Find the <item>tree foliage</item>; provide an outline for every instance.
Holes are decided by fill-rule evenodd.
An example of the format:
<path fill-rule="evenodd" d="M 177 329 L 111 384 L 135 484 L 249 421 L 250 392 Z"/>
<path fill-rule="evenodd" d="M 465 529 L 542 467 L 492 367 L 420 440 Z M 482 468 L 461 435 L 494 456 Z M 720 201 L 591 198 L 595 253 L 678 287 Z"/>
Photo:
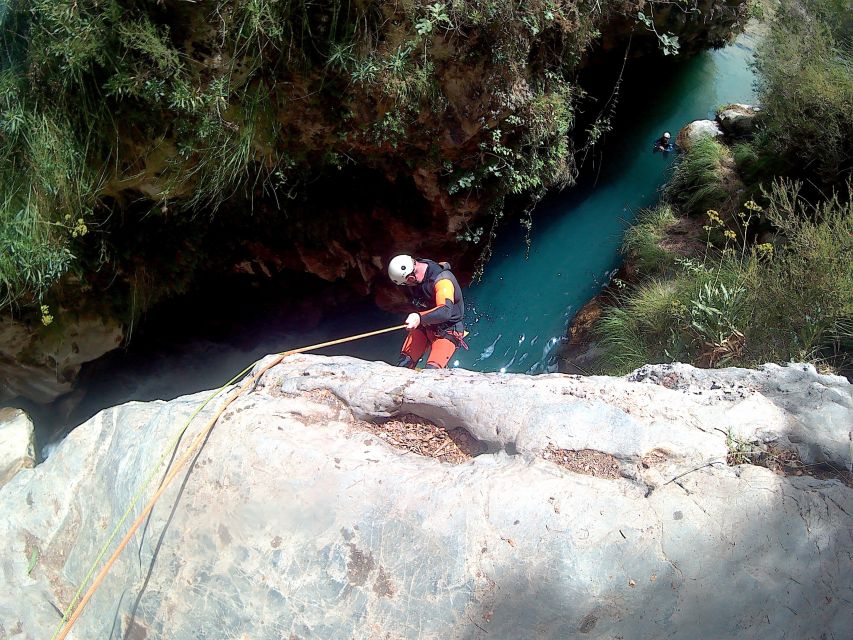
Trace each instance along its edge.
<path fill-rule="evenodd" d="M 796 2 L 785 0 L 779 5 L 767 37 L 757 52 L 756 61 L 761 102 L 764 109 L 764 130 L 755 144 L 760 147 L 759 155 L 773 158 L 772 171 L 811 180 L 823 186 L 841 185 L 853 173 L 853 21 L 848 3 L 841 0 Z"/>

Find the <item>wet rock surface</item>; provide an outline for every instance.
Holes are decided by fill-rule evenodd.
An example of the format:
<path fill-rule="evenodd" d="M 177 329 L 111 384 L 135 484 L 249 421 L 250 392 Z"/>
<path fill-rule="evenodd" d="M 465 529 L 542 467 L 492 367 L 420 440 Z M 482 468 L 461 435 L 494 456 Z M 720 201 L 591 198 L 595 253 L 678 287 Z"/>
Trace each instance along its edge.
<path fill-rule="evenodd" d="M 95 359 L 119 346 L 125 336 L 119 320 L 94 316 L 76 315 L 71 320 L 67 320 L 62 327 L 47 332 L 39 323 L 19 322 L 7 316 L 0 316 L 0 402 L 20 396 L 41 403 L 48 403 L 69 392 L 82 364 Z"/>
<path fill-rule="evenodd" d="M 142 535 L 136 535 L 75 627 L 75 637 L 360 638 L 767 638 L 850 637 L 853 490 L 837 479 L 783 475 L 753 464 L 727 465 L 732 439 L 772 443 L 809 461 L 850 467 L 853 391 L 845 379 L 819 375 L 807 365 L 705 371 L 682 365 L 644 367 L 626 378 L 482 374 L 458 370 L 416 372 L 342 357 L 294 356 L 267 372 L 254 390 L 236 401 L 220 419 L 185 482 L 168 488 Z M 167 445 L 207 393 L 167 402 L 131 403 L 102 412 L 73 432 L 46 463 L 20 473 L 0 491 L 4 589 L 0 590 L 0 637 L 42 638 L 50 634 L 108 532 Z M 373 429 L 386 427 L 402 439 L 409 423 L 425 443 L 461 428 L 486 449 L 466 459 L 442 462 L 444 440 L 423 455 L 382 440 Z M 214 401 L 193 423 L 179 447 L 184 447 L 213 411 Z M 579 462 L 579 473 L 554 460 Z"/>

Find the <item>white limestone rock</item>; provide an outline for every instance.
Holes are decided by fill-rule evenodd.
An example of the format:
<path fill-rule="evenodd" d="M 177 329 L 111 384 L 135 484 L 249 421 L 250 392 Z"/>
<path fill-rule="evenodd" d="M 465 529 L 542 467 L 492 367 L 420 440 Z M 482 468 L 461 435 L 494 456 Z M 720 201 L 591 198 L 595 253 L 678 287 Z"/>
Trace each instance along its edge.
<path fill-rule="evenodd" d="M 11 408 L 0 408 L 0 488 L 9 481 L 22 469 L 35 467 L 35 454 L 34 425 L 25 412 L 19 409 Z"/>
<path fill-rule="evenodd" d="M 83 363 L 91 361 L 116 348 L 124 338 L 123 327 L 118 320 L 96 316 L 80 315 L 73 317 L 65 317 L 65 310 L 61 310 L 64 319 L 60 326 L 45 327 L 24 323 L 6 316 L 0 318 L 0 401 L 6 401 L 19 396 L 37 403 L 49 403 L 72 390 L 72 384 L 76 378 Z"/>
<path fill-rule="evenodd" d="M 481 374 L 458 370 L 416 372 L 342 357 L 293 356 L 267 372 L 254 390 L 236 401 L 220 419 L 185 482 L 167 489 L 144 532 L 136 535 L 74 628 L 75 638 L 406 638 L 464 640 L 495 638 L 751 638 L 772 640 L 851 636 L 853 491 L 838 480 L 783 476 L 753 465 L 725 466 L 727 431 L 773 437 L 836 461 L 853 420 L 851 385 L 800 367 L 705 371 L 679 365 L 644 368 L 625 378 Z M 73 432 L 49 460 L 0 488 L 3 583 L 0 593 L 0 637 L 47 638 L 103 541 L 164 448 L 206 395 L 198 394 L 169 402 L 131 403 L 102 412 Z M 492 451 L 457 465 L 394 450 L 362 423 L 408 412 L 448 427 L 464 426 Z M 618 459 L 622 477 L 607 479 L 572 473 L 540 457 L 546 446 L 604 451 Z M 182 440 L 182 448 L 201 428 L 217 402 L 203 410 Z"/>
<path fill-rule="evenodd" d="M 677 135 L 676 140 L 677 146 L 683 151 L 688 151 L 697 140 L 709 137 L 714 138 L 721 138 L 724 134 L 719 124 L 714 120 L 696 120 L 689 123 L 682 128 Z"/>

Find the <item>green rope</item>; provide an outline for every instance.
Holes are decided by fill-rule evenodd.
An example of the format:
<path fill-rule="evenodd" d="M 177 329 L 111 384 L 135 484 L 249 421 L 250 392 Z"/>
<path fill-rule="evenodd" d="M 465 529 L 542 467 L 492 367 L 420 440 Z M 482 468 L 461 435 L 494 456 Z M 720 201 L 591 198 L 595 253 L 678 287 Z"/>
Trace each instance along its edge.
<path fill-rule="evenodd" d="M 254 362 L 215 391 L 194 411 L 166 449 L 148 477 L 134 496 L 130 504 L 113 529 L 108 539 L 102 547 L 72 599 L 50 640 L 56 640 L 65 628 L 66 623 L 75 612 L 75 607 L 85 586 L 91 579 L 98 565 L 114 540 L 118 532 L 153 479 L 162 464 L 170 453 L 174 453 L 178 444 L 192 421 L 208 403 L 227 387 L 249 371 L 261 361 Z M 278 363 L 285 356 L 373 336 L 405 328 L 405 325 L 396 325 L 388 328 L 338 339 L 287 351 L 278 354 Z M 258 375 L 263 374 L 264 369 Z"/>
<path fill-rule="evenodd" d="M 165 449 L 163 453 L 144 482 L 137 491 L 126 510 L 114 527 L 110 535 L 100 550 L 65 611 L 56 629 L 50 639 L 55 640 L 73 611 L 85 586 L 88 584 L 104 556 L 109 549 L 126 520 L 134 509 L 167 457 L 175 451 L 178 444 L 193 420 L 210 402 L 224 390 L 249 371 L 260 361 L 254 362 L 212 393 L 190 416 L 180 430 Z"/>

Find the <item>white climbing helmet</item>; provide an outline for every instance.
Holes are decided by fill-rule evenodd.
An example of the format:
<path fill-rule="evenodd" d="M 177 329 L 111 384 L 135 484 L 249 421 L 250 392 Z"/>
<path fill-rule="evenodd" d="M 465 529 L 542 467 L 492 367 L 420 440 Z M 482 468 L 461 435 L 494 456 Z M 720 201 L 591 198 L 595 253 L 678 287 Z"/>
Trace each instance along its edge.
<path fill-rule="evenodd" d="M 414 272 L 415 262 L 411 256 L 407 255 L 398 255 L 391 260 L 388 266 L 388 274 L 391 280 L 398 285 L 405 285 L 407 276 Z"/>

